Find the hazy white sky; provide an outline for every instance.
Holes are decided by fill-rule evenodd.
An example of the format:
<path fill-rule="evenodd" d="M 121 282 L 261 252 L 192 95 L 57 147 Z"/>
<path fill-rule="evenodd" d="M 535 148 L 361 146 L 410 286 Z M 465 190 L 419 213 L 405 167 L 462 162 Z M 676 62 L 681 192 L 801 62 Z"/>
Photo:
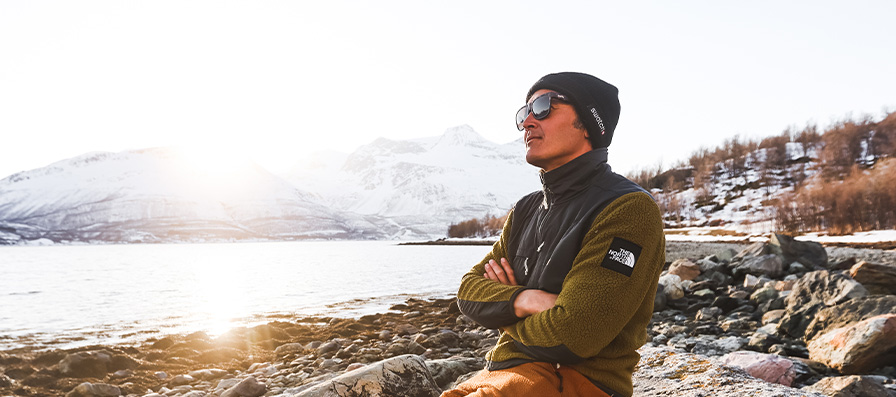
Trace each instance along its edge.
<path fill-rule="evenodd" d="M 273 171 L 284 169 L 309 152 L 324 149 L 348 152 L 379 137 L 398 139 L 439 135 L 449 127 L 467 123 L 488 139 L 502 143 L 519 138 L 512 119 L 530 85 L 546 73 L 571 70 L 593 74 L 619 87 L 622 112 L 610 153 L 610 162 L 618 172 L 682 160 L 700 146 L 715 146 L 734 134 L 760 138 L 812 120 L 822 126 L 837 118 L 896 109 L 895 1 L 771 1 L 733 2 L 709 1 L 340 1 L 69 1 L 1 0 L 0 5 L 0 177 L 91 151 L 118 151 L 170 145 L 203 146 L 214 152 L 249 156 Z"/>

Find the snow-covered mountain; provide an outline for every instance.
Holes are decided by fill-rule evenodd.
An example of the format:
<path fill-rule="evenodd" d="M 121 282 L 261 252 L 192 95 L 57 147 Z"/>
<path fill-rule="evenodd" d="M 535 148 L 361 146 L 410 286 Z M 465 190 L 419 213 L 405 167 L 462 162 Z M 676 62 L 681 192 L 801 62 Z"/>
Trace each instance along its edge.
<path fill-rule="evenodd" d="M 314 195 L 302 191 L 251 162 L 232 159 L 225 174 L 192 160 L 180 150 L 170 147 L 115 153 L 92 153 L 61 161 L 39 169 L 14 174 L 0 181 L 0 238 L 9 241 L 19 238 L 26 240 L 41 238 L 57 241 L 157 242 L 244 239 L 352 238 L 381 238 L 378 228 L 358 217 L 338 213 L 317 202 Z"/>
<path fill-rule="evenodd" d="M 304 159 L 290 172 L 278 177 L 249 161 L 229 158 L 223 171 L 222 163 L 204 164 L 178 148 L 161 148 L 113 153 L 91 153 L 58 162 L 39 169 L 18 173 L 0 180 L 0 243 L 14 243 L 45 238 L 57 242 L 152 242 L 324 238 L 351 239 L 409 239 L 443 237 L 449 224 L 486 215 L 503 215 L 520 196 L 539 188 L 536 169 L 524 162 L 522 142 L 500 145 L 487 141 L 466 125 L 450 129 L 438 137 L 400 141 L 380 138 L 350 154 L 320 153 Z"/>
<path fill-rule="evenodd" d="M 329 155 L 325 157 L 318 156 L 307 159 L 283 177 L 299 188 L 314 192 L 335 209 L 346 212 L 354 213 L 402 226 L 407 236 L 422 235 L 444 237 L 449 224 L 489 214 L 499 216 L 507 212 L 521 196 L 540 188 L 537 169 L 524 161 L 524 146 L 521 140 L 501 145 L 486 140 L 467 125 L 448 129 L 442 136 L 420 139 L 399 141 L 382 138 L 361 147 L 345 158 Z"/>

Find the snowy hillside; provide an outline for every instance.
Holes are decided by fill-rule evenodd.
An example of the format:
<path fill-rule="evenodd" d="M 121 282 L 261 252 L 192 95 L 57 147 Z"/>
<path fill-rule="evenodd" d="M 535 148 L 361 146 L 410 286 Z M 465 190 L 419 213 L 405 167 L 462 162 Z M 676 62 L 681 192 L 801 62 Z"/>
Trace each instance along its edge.
<path fill-rule="evenodd" d="M 700 177 L 695 169 L 688 167 L 673 169 L 664 173 L 666 184 L 665 188 L 653 188 L 652 192 L 665 215 L 666 225 L 673 228 L 710 227 L 736 232 L 743 235 L 762 236 L 775 230 L 774 220 L 775 214 L 774 204 L 785 194 L 792 193 L 797 184 L 810 182 L 819 171 L 817 162 L 819 146 L 805 146 L 791 142 L 786 145 L 782 161 L 783 167 L 771 168 L 766 165 L 772 152 L 766 148 L 757 149 L 744 155 L 740 163 L 735 165 L 732 158 L 713 164 L 711 174 Z M 668 183 L 677 176 L 681 184 Z M 711 233 L 713 229 L 702 229 L 702 233 Z"/>
<path fill-rule="evenodd" d="M 41 238 L 57 241 L 151 242 L 286 238 L 354 238 L 381 237 L 374 226 L 358 218 L 337 213 L 316 202 L 313 195 L 304 192 L 250 162 L 232 159 L 225 173 L 205 167 L 177 149 L 162 148 L 116 153 L 93 153 L 58 162 L 43 168 L 14 174 L 0 181 L 0 230 L 5 240 L 15 240 L 17 235 L 26 240 Z"/>

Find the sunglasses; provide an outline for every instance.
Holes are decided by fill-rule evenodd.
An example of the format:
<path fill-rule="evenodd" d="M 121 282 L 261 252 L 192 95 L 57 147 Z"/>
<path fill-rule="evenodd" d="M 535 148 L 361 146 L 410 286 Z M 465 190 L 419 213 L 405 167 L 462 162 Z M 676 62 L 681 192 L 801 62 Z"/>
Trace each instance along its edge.
<path fill-rule="evenodd" d="M 552 99 L 555 98 L 563 101 L 568 102 L 567 98 L 564 96 L 555 92 L 549 92 L 539 96 L 529 103 L 519 109 L 516 115 L 516 123 L 518 130 L 522 131 L 524 129 L 523 125 L 530 113 L 533 115 L 536 120 L 541 120 L 546 118 L 550 114 Z"/>

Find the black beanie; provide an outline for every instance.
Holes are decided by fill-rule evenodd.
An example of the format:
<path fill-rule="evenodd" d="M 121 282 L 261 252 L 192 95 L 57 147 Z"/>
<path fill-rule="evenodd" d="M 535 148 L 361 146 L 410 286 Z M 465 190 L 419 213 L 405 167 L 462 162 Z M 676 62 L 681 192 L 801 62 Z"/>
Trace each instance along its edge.
<path fill-rule="evenodd" d="M 618 97 L 618 90 L 615 86 L 588 74 L 573 72 L 564 72 L 546 75 L 536 82 L 528 92 L 525 100 L 527 101 L 536 90 L 547 89 L 555 91 L 567 97 L 573 105 L 580 120 L 585 126 L 589 134 L 589 138 L 593 148 L 609 147 L 618 121 L 620 108 Z"/>

